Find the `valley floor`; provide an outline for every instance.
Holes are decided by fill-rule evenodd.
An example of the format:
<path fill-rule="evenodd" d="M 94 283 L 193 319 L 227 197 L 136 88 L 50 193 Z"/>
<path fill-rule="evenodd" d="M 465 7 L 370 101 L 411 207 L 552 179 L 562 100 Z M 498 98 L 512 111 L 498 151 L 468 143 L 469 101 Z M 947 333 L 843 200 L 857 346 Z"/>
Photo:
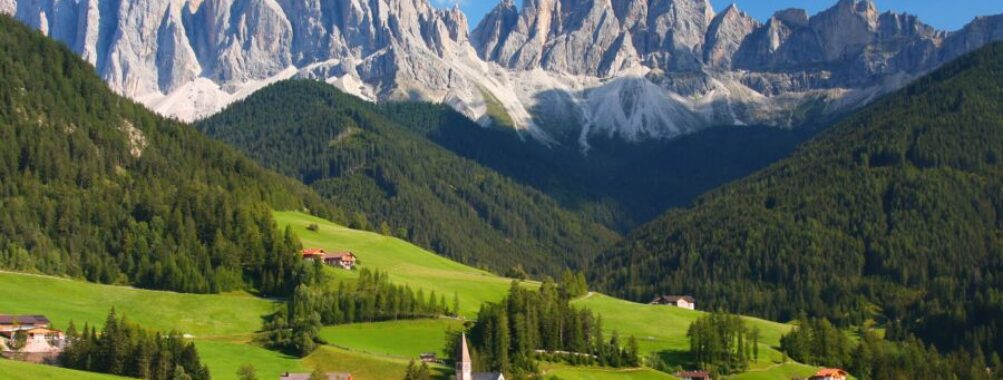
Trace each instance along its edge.
<path fill-rule="evenodd" d="M 459 328 L 463 321 L 448 319 L 370 323 L 324 327 L 320 336 L 329 343 L 302 360 L 261 348 L 251 342 L 262 323 L 262 318 L 282 305 L 277 301 L 266 300 L 243 293 L 212 295 L 183 294 L 95 284 L 38 275 L 0 272 L 0 289 L 8 290 L 0 300 L 0 313 L 46 314 L 53 322 L 55 328 L 65 329 L 71 320 L 77 325 L 101 325 L 111 307 L 131 321 L 152 329 L 164 331 L 174 330 L 193 336 L 203 360 L 210 368 L 214 379 L 233 379 L 239 366 L 254 364 L 260 379 L 274 379 L 286 371 L 309 371 L 316 367 L 332 371 L 350 371 L 359 379 L 401 379 L 410 359 L 424 352 L 435 352 L 441 357 L 449 357 L 442 349 L 446 330 Z M 371 233 L 351 230 L 304 214 L 279 212 L 275 215 L 281 226 L 290 225 L 305 246 L 334 251 L 350 250 L 359 257 L 360 266 L 389 273 L 391 281 L 443 295 L 450 300 L 455 294 L 460 300 L 462 316 L 473 319 L 481 303 L 502 300 L 511 284 L 511 280 L 453 262 L 399 240 Z M 576 306 L 588 308 L 601 315 L 610 334 L 615 328 L 622 336 L 637 336 L 643 356 L 656 355 L 671 365 L 684 368 L 689 361 L 686 332 L 690 323 L 704 312 L 634 303 L 594 293 L 573 301 Z M 759 327 L 762 332 L 760 359 L 748 373 L 735 377 L 739 379 L 773 379 L 808 374 L 815 369 L 794 363 L 782 364 L 782 355 L 775 350 L 780 338 L 792 326 L 747 317 L 748 322 Z M 672 379 L 668 374 L 648 369 L 622 370 L 573 367 L 545 362 L 542 367 L 548 374 L 564 379 Z M 115 377 L 0 360 L 0 378 L 81 379 L 111 379 Z M 358 272 L 329 269 L 332 278 L 352 281 Z M 447 378 L 452 370 L 441 366 L 433 368 L 440 378 Z M 305 229 L 311 224 L 319 225 L 316 232 Z M 524 281 L 523 286 L 536 287 L 537 283 Z"/>

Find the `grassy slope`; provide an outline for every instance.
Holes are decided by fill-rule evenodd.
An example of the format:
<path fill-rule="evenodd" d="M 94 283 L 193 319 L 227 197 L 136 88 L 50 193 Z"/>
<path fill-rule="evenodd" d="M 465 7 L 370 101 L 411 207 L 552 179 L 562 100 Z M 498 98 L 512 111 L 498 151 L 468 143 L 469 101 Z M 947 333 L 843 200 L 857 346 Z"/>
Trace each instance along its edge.
<path fill-rule="evenodd" d="M 290 225 L 306 246 L 335 250 L 351 250 L 359 255 L 363 267 L 387 271 L 395 282 L 408 284 L 416 288 L 446 292 L 449 301 L 453 290 L 459 294 L 464 315 L 472 317 L 480 303 L 501 300 L 511 281 L 442 258 L 434 254 L 399 240 L 367 232 L 351 230 L 320 219 L 293 212 L 277 212 L 275 216 L 280 225 Z M 588 308 L 602 315 L 608 334 L 617 329 L 623 336 L 635 335 L 644 354 L 658 354 L 670 363 L 682 365 L 687 361 L 688 340 L 686 334 L 689 324 L 704 313 L 676 308 L 638 304 L 599 294 L 595 294 L 575 301 L 576 305 Z M 324 330 L 324 335 L 331 343 L 357 351 L 386 353 L 393 356 L 429 350 L 415 347 L 399 339 L 388 340 L 387 332 L 380 332 L 375 324 L 333 327 Z M 788 325 L 748 317 L 747 322 L 761 329 L 760 361 L 753 365 L 753 369 L 775 368 L 782 360 L 782 355 L 772 347 L 779 346 L 780 336 L 792 327 Z M 409 340 L 433 339 L 445 330 L 444 322 L 419 321 L 415 322 L 399 322 L 385 325 L 406 332 L 405 338 Z M 355 274 L 345 271 L 333 271 L 340 278 L 351 278 Z M 318 224 L 319 232 L 313 232 L 306 229 L 311 224 Z M 791 370 L 788 365 L 779 365 L 779 370 Z M 564 368 L 562 374 L 576 369 Z"/>
<path fill-rule="evenodd" d="M 649 369 L 626 369 L 622 370 L 598 368 L 578 368 L 569 366 L 545 364 L 542 368 L 546 376 L 553 376 L 560 379 L 595 380 L 660 380 L 665 380 L 676 379 L 676 377 L 657 371 Z"/>
<path fill-rule="evenodd" d="M 452 304 L 454 292 L 460 299 L 460 307 L 463 315 L 473 318 L 482 303 L 503 299 L 510 285 L 511 280 L 446 259 L 404 241 L 367 232 L 352 230 L 318 218 L 295 212 L 275 212 L 275 218 L 281 226 L 291 226 L 305 247 L 323 248 L 329 251 L 350 250 L 358 255 L 361 267 L 386 271 L 394 283 L 405 284 L 417 289 L 423 289 L 427 293 L 434 291 L 439 295 L 445 295 L 448 303 Z M 357 273 L 343 271 L 333 271 L 340 278 L 353 278 Z M 310 224 L 316 224 L 321 228 L 316 233 L 306 229 Z"/>
<path fill-rule="evenodd" d="M 79 371 L 65 369 L 51 366 L 37 365 L 9 360 L 0 359 L 0 379 L 22 379 L 45 380 L 105 380 L 128 379 L 122 377 Z"/>
<path fill-rule="evenodd" d="M 272 311 L 274 306 L 271 302 L 241 294 L 219 295 L 191 295 L 94 284 L 43 276 L 8 273 L 0 273 L 0 289 L 17 291 L 6 291 L 0 299 L 0 313 L 27 313 L 48 315 L 57 328 L 64 329 L 72 320 L 80 327 L 83 323 L 102 325 L 108 311 L 113 306 L 132 321 L 151 329 L 162 330 L 177 330 L 194 336 L 202 357 L 210 367 L 215 379 L 232 379 L 238 367 L 247 363 L 254 364 L 262 378 L 272 378 L 284 371 L 305 369 L 297 360 L 248 344 L 254 332 L 260 328 L 262 316 Z M 35 376 L 46 379 L 47 373 L 59 373 L 42 366 L 21 367 L 17 370 L 30 371 Z M 5 369 L 0 368 L 0 378 L 10 378 L 3 376 Z"/>
<path fill-rule="evenodd" d="M 331 327 L 323 329 L 322 336 L 331 343 L 302 361 L 249 344 L 254 332 L 259 329 L 262 317 L 277 307 L 273 302 L 240 294 L 208 295 L 181 294 L 93 284 L 50 277 L 0 272 L 0 289 L 13 289 L 0 298 L 0 313 L 39 313 L 48 315 L 58 327 L 64 328 L 71 319 L 77 323 L 101 324 L 112 306 L 135 322 L 157 330 L 176 330 L 194 335 L 201 355 L 212 371 L 215 379 L 232 379 L 239 365 L 254 364 L 261 379 L 273 378 L 283 371 L 308 371 L 317 366 L 329 370 L 351 371 L 360 379 L 399 379 L 410 358 L 424 351 L 441 350 L 444 331 L 460 322 L 447 320 L 393 322 Z M 370 233 L 350 230 L 319 219 L 296 213 L 277 212 L 274 217 L 282 225 L 290 225 L 306 246 L 316 246 L 332 250 L 351 250 L 359 255 L 363 267 L 388 271 L 393 281 L 445 295 L 450 302 L 454 291 L 460 296 L 463 314 L 473 316 L 481 303 L 502 300 L 511 281 L 453 262 L 399 240 Z M 602 314 L 607 329 L 638 337 L 644 354 L 657 353 L 675 365 L 685 363 L 688 344 L 685 335 L 689 323 L 700 316 L 701 312 L 633 303 L 598 294 L 574 301 L 578 305 Z M 778 365 L 781 356 L 769 347 L 778 344 L 779 337 L 790 326 L 750 318 L 763 332 L 761 360 L 748 375 L 751 380 L 776 374 L 801 373 L 809 370 L 796 364 Z M 608 378 L 651 379 L 669 378 L 653 371 L 618 371 L 550 365 L 546 369 L 564 379 L 604 379 Z M 36 371 L 15 377 L 61 378 L 46 373 L 60 373 L 58 369 L 38 366 L 0 364 L 0 378 L 8 371 Z M 335 278 L 352 279 L 357 273 L 332 269 Z M 307 231 L 306 226 L 315 223 L 321 228 L 318 232 Z"/>
<path fill-rule="evenodd" d="M 462 327 L 462 322 L 449 319 L 437 320 L 401 321 L 357 324 L 326 327 L 321 331 L 321 337 L 331 344 L 342 347 L 350 348 L 354 351 L 406 359 L 413 358 L 424 352 L 435 352 L 441 357 L 447 357 L 448 353 L 443 352 L 445 332 L 450 329 L 456 330 Z"/>

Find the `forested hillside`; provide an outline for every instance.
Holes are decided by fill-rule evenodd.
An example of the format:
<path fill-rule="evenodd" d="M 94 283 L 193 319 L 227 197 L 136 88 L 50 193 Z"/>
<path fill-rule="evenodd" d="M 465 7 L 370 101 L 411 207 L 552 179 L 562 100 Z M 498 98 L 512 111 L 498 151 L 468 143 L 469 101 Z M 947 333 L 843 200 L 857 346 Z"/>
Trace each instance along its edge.
<path fill-rule="evenodd" d="M 619 231 L 627 231 L 655 218 L 671 207 L 689 206 L 694 199 L 705 192 L 752 173 L 788 156 L 797 145 L 828 124 L 821 123 L 792 130 L 769 127 L 743 126 L 723 126 L 664 141 L 626 142 L 619 139 L 592 138 L 588 149 L 584 150 L 575 139 L 560 144 L 546 145 L 507 129 L 483 128 L 445 105 L 407 102 L 386 102 L 379 105 L 380 113 L 458 155 L 476 162 L 516 181 L 546 193 L 567 208 L 588 212 L 604 224 Z"/>
<path fill-rule="evenodd" d="M 892 339 L 914 334 L 943 349 L 980 347 L 987 354 L 1003 350 L 1003 143 L 1003 45 L 996 44 L 958 60 L 839 123 L 783 161 L 751 177 L 702 196 L 691 209 L 672 211 L 635 232 L 624 242 L 600 258 L 591 278 L 605 289 L 640 301 L 661 293 L 694 294 L 702 308 L 718 308 L 788 321 L 802 312 L 831 319 L 842 326 L 874 320 L 885 325 Z"/>
<path fill-rule="evenodd" d="M 339 212 L 305 186 L 265 170 L 236 151 L 206 137 L 190 126 L 158 117 L 142 107 L 111 92 L 90 66 L 69 50 L 5 16 L 0 16 L 0 238 L 0 268 L 82 277 L 92 281 L 189 292 L 215 292 L 251 288 L 268 295 L 290 291 L 299 242 L 276 228 L 270 209 L 308 209 L 319 215 L 341 219 Z"/>
<path fill-rule="evenodd" d="M 314 81 L 289 81 L 270 86 L 197 125 L 203 131 L 244 151 L 266 166 L 303 181 L 351 213 L 351 227 L 373 230 L 400 237 L 465 263 L 486 266 L 501 272 L 518 265 L 537 273 L 556 273 L 565 266 L 580 267 L 583 262 L 618 239 L 618 235 L 597 222 L 600 218 L 595 211 L 570 211 L 562 208 L 555 200 L 541 192 L 520 184 L 474 162 L 460 157 L 430 141 L 418 133 L 429 128 L 420 125 L 402 126 L 383 116 L 377 106 L 340 92 L 332 86 Z"/>

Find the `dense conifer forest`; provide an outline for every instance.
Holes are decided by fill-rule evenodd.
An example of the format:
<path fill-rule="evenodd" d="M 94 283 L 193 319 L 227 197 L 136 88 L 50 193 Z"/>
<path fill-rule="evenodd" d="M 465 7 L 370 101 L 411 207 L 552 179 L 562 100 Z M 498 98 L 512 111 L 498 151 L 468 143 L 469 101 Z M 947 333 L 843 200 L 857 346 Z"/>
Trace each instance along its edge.
<path fill-rule="evenodd" d="M 67 48 L 5 16 L 0 16 L 0 231 L 0 268 L 65 275 L 97 282 L 201 293 L 253 288 L 263 294 L 289 293 L 295 285 L 294 272 L 299 244 L 292 235 L 279 230 L 271 218 L 271 209 L 308 209 L 318 215 L 340 219 L 340 213 L 307 187 L 263 169 L 236 151 L 206 137 L 187 125 L 158 117 L 141 106 L 112 93 L 89 65 Z"/>
<path fill-rule="evenodd" d="M 507 297 L 500 302 L 482 305 L 475 322 L 470 329 L 471 354 L 476 368 L 500 372 L 520 378 L 530 376 L 539 372 L 536 360 L 561 361 L 576 365 L 593 365 L 613 367 L 635 367 L 640 365 L 638 342 L 633 336 L 623 340 L 615 330 L 608 340 L 604 337 L 602 318 L 591 311 L 571 306 L 570 299 L 585 294 L 575 276 L 565 275 L 560 286 L 551 280 L 544 281 L 539 290 L 524 289 L 518 282 L 513 282 Z M 447 341 L 450 345 L 460 340 L 455 332 Z"/>
<path fill-rule="evenodd" d="M 316 262 L 289 299 L 285 308 L 280 308 L 265 324 L 264 344 L 271 348 L 304 357 L 311 353 L 317 345 L 323 343 L 318 336 L 321 326 L 356 323 L 428 318 L 435 318 L 448 315 L 457 316 L 455 300 L 451 307 L 444 295 L 437 295 L 434 291 L 427 295 L 420 289 L 416 291 L 409 287 L 391 284 L 386 273 L 361 270 L 358 280 L 350 282 L 342 281 L 335 287 L 324 279 L 321 263 Z"/>
<path fill-rule="evenodd" d="M 270 86 L 198 125 L 203 131 L 244 151 L 267 167 L 301 180 L 349 211 L 352 227 L 392 234 L 462 262 L 486 266 L 498 272 L 510 269 L 515 255 L 529 272 L 556 274 L 563 266 L 581 267 L 586 259 L 618 239 L 618 234 L 603 226 L 593 211 L 568 211 L 549 196 L 458 156 L 426 139 L 419 132 L 429 129 L 434 117 L 415 117 L 416 125 L 402 126 L 381 115 L 377 106 L 340 92 L 332 86 L 314 81 L 287 81 Z M 437 112 L 439 108 L 429 107 L 413 112 Z"/>
<path fill-rule="evenodd" d="M 987 353 L 1003 351 L 1003 134 L 1003 45 L 997 43 L 949 64 L 917 82 L 851 116 L 799 149 L 794 155 L 749 178 L 702 196 L 691 209 L 675 210 L 634 232 L 627 240 L 601 257 L 591 275 L 601 288 L 635 300 L 645 300 L 657 294 L 694 294 L 703 306 L 783 321 L 795 319 L 800 313 L 827 318 L 838 326 L 878 324 L 887 328 L 888 338 L 903 341 L 914 335 L 944 351 L 963 349 Z"/>
<path fill-rule="evenodd" d="M 99 333 L 96 326 L 85 326 L 79 332 L 72 323 L 66 332 L 68 343 L 66 350 L 60 355 L 60 362 L 64 367 L 151 380 L 211 380 L 209 369 L 201 361 L 194 343 L 187 340 L 178 332 L 165 333 L 148 331 L 137 325 L 130 323 L 125 316 L 119 317 L 113 308 L 108 315 L 104 324 Z"/>

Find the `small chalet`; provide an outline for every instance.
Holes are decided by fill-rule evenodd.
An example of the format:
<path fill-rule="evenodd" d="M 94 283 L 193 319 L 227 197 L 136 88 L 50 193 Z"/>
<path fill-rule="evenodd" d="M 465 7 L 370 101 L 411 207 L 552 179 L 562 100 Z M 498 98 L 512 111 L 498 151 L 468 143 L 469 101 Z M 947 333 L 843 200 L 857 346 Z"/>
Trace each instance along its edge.
<path fill-rule="evenodd" d="M 650 304 L 655 305 L 662 305 L 675 306 L 677 307 L 691 310 L 695 310 L 695 299 L 690 296 L 678 296 L 664 295 L 655 298 Z"/>
<path fill-rule="evenodd" d="M 302 249 L 302 256 L 304 260 L 318 260 L 323 261 L 324 257 L 327 253 L 322 249 Z"/>
<path fill-rule="evenodd" d="M 327 254 L 324 258 L 325 264 L 333 266 L 339 266 L 344 269 L 349 270 L 353 269 L 357 261 L 357 257 L 351 252 L 339 252 L 341 253 Z"/>
<path fill-rule="evenodd" d="M 291 373 L 287 372 L 280 376 L 278 380 L 309 380 L 312 374 L 308 373 Z M 352 374 L 345 372 L 330 372 L 325 374 L 328 380 L 353 380 Z"/>
<path fill-rule="evenodd" d="M 683 380 L 711 380 L 709 372 L 705 371 L 684 371 L 676 373 L 676 377 L 677 377 Z"/>
<path fill-rule="evenodd" d="M 848 376 L 847 372 L 841 369 L 835 369 L 825 368 L 820 370 L 813 376 L 808 379 L 811 380 L 846 380 Z"/>
<path fill-rule="evenodd" d="M 320 261 L 327 265 L 334 266 L 338 266 L 344 269 L 349 270 L 353 269 L 357 262 L 357 257 L 351 252 L 328 253 L 322 249 L 304 249 L 302 252 L 302 256 L 304 260 Z"/>
<path fill-rule="evenodd" d="M 37 315 L 0 315 L 0 355 L 7 358 L 39 363 L 55 361 L 64 349 L 66 344 L 65 336 L 62 331 L 51 329 L 51 322 L 45 316 Z M 17 339 L 17 334 L 24 334 L 26 340 L 23 347 L 16 350 L 10 345 Z"/>
<path fill-rule="evenodd" d="M 424 353 L 420 353 L 420 360 L 425 363 L 440 363 L 440 361 L 437 357 L 436 353 L 432 352 L 428 352 Z"/>

